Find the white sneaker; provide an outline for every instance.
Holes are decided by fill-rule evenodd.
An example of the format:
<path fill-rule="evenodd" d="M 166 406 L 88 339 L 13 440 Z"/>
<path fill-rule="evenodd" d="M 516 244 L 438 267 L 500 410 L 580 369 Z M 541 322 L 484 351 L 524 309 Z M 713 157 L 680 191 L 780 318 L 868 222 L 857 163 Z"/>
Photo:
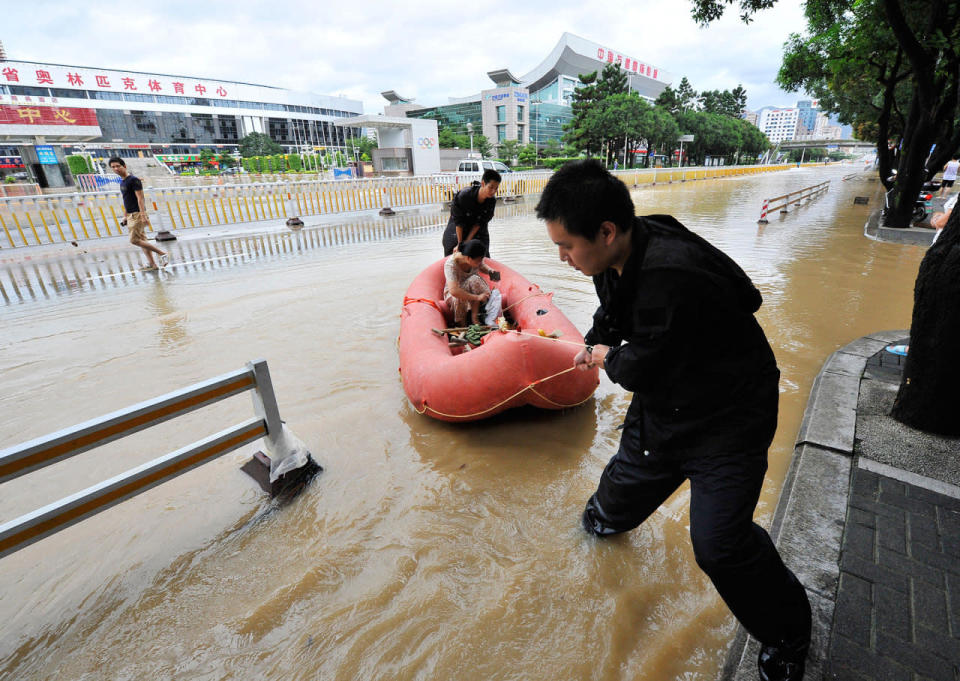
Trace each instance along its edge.
<path fill-rule="evenodd" d="M 159 256 L 159 266 L 162 267 L 166 267 L 169 263 L 169 257 L 168 253 L 163 255 Z"/>

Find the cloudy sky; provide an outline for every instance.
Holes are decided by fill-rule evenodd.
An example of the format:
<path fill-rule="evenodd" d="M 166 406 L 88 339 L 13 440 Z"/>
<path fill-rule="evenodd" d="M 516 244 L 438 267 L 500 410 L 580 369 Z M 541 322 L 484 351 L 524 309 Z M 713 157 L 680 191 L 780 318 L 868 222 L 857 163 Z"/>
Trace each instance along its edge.
<path fill-rule="evenodd" d="M 319 0 L 156 0 L 152 2 L 82 2 L 37 0 L 5 4 L 0 37 L 10 59 L 132 70 L 241 81 L 350 97 L 363 102 L 366 113 L 380 113 L 385 102 L 379 93 L 391 88 L 426 105 L 445 104 L 448 97 L 468 96 L 493 85 L 485 73 L 504 66 L 520 77 L 540 64 L 565 30 L 666 70 L 678 79 L 685 74 L 695 89 L 731 89 L 741 83 L 748 92 L 748 107 L 793 105 L 799 95 L 780 91 L 774 83 L 787 34 L 803 30 L 802 5 L 796 0 L 781 0 L 775 8 L 762 13 L 748 26 L 739 21 L 735 7 L 722 20 L 704 30 L 692 21 L 687 0 L 612 0 L 597 1 L 539 0 L 511 3 L 364 0 L 360 2 Z"/>

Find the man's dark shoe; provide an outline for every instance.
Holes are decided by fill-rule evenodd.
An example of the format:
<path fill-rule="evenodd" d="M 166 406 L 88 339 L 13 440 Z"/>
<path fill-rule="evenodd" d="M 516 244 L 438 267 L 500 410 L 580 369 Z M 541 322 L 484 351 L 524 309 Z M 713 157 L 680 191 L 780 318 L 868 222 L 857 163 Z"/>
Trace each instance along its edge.
<path fill-rule="evenodd" d="M 763 681 L 800 681 L 803 677 L 805 669 L 805 662 L 809 646 L 809 640 L 805 642 L 775 646 L 761 645 L 758 661 L 759 678 Z"/>

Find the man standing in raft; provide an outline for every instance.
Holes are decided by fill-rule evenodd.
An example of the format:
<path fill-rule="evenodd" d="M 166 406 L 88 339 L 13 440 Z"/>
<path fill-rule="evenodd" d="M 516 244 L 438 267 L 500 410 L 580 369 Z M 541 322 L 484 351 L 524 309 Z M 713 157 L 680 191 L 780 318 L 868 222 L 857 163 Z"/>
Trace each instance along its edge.
<path fill-rule="evenodd" d="M 494 214 L 496 203 L 496 195 L 501 179 L 500 173 L 489 169 L 484 172 L 480 183 L 473 183 L 456 194 L 452 203 L 450 217 L 442 239 L 445 257 L 451 255 L 464 242 L 476 239 L 485 245 L 485 258 L 490 256 L 489 246 L 490 242 L 488 225 Z"/>
<path fill-rule="evenodd" d="M 594 159 L 567 164 L 550 179 L 536 208 L 563 261 L 593 279 L 601 304 L 574 364 L 584 369 L 600 365 L 614 382 L 633 392 L 618 450 L 608 463 L 581 517 L 586 531 L 601 537 L 631 530 L 653 513 L 686 480 L 690 481 L 690 533 L 696 560 L 745 629 L 760 642 L 759 671 L 763 681 L 802 679 L 810 639 L 811 611 L 804 588 L 782 561 L 767 532 L 752 521 L 767 466 L 767 451 L 776 430 L 779 374 L 771 347 L 754 316 L 763 299 L 746 274 L 726 255 L 667 215 L 636 217 L 628 189 Z"/>

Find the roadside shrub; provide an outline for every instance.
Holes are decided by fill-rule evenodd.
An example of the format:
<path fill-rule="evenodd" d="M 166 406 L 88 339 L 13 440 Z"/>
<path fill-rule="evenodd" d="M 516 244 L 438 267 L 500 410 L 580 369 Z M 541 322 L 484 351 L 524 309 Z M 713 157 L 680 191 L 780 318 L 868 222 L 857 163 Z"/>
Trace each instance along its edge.
<path fill-rule="evenodd" d="M 551 158 L 547 158 L 543 159 L 543 165 L 549 169 L 554 170 L 566 163 L 570 161 L 580 160 L 580 157 L 555 157 Z"/>
<path fill-rule="evenodd" d="M 86 156 L 76 155 L 71 155 L 66 158 L 71 174 L 75 175 L 82 174 L 91 174 L 93 171 Z"/>

